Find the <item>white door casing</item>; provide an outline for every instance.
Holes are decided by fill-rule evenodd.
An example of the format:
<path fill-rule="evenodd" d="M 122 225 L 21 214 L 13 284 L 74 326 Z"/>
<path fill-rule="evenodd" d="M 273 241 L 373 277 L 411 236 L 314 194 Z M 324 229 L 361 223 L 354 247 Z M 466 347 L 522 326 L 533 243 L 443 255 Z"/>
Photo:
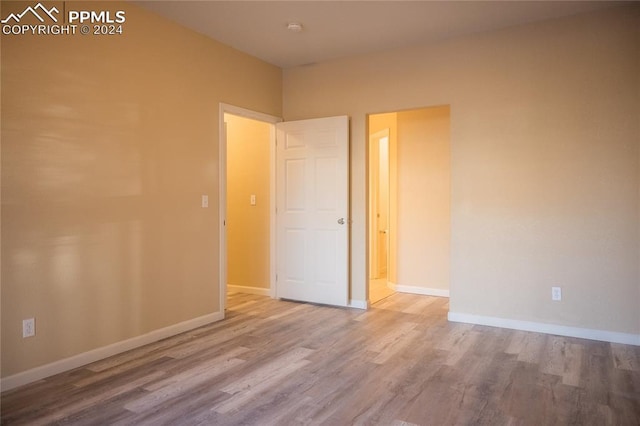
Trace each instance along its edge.
<path fill-rule="evenodd" d="M 227 177 L 227 139 L 226 124 L 224 120 L 225 114 L 231 114 L 268 123 L 273 125 L 270 144 L 271 150 L 269 162 L 271 171 L 270 175 L 270 212 L 275 212 L 275 195 L 276 191 L 275 184 L 275 124 L 282 121 L 281 118 L 220 102 L 219 111 L 219 157 L 220 161 L 219 174 L 219 230 L 220 234 L 219 249 L 219 290 L 220 306 L 219 311 L 224 315 L 226 305 L 227 275 L 227 234 L 226 230 L 227 210 L 227 195 L 226 191 Z M 270 214 L 270 230 L 271 238 L 269 250 L 270 256 L 270 292 L 271 298 L 275 296 L 275 255 L 276 250 L 275 239 L 275 214 Z"/>
<path fill-rule="evenodd" d="M 277 215 L 276 222 L 276 297 L 309 302 L 342 306 L 348 306 L 349 288 L 348 284 L 349 260 L 349 162 L 348 117 L 341 116 L 280 123 L 276 124 L 277 137 L 276 158 Z"/>

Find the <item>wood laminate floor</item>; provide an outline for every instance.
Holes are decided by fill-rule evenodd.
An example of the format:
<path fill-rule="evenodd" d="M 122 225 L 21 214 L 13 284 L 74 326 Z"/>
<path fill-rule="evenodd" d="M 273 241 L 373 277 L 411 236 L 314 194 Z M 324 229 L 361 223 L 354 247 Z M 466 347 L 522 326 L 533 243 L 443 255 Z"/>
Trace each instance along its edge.
<path fill-rule="evenodd" d="M 395 293 L 395 291 L 388 287 L 388 282 L 386 278 L 380 278 L 376 279 L 369 280 L 369 301 L 373 304 Z"/>
<path fill-rule="evenodd" d="M 226 320 L 1 394 L 1 424 L 140 425 L 502 425 L 640 425 L 640 347 L 447 322 L 448 299 L 395 293 L 365 311 L 272 300 L 264 296 L 231 294 Z"/>

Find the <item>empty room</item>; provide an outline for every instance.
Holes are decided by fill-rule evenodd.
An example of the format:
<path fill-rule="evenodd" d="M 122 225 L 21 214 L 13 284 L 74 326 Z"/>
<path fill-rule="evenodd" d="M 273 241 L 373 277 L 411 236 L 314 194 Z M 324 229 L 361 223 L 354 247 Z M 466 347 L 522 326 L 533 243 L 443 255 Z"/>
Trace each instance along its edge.
<path fill-rule="evenodd" d="M 233 425 L 418 425 L 521 424 L 640 425 L 640 3 L 608 1 L 455 2 L 423 1 L 1 1 L 1 153 L 0 420 L 4 424 Z"/>

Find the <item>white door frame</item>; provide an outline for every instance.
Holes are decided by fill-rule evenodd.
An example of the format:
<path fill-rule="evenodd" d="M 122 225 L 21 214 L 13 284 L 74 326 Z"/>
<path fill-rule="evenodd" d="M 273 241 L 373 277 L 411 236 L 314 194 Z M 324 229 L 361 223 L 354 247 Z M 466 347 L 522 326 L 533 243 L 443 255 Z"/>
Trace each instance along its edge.
<path fill-rule="evenodd" d="M 227 183 L 227 147 L 226 126 L 224 120 L 225 113 L 271 124 L 270 137 L 270 209 L 270 278 L 269 293 L 271 297 L 275 297 L 275 286 L 276 220 L 275 210 L 276 202 L 276 165 L 275 161 L 276 139 L 275 124 L 284 120 L 278 117 L 227 104 L 220 102 L 219 109 L 219 225 L 220 236 L 219 241 L 219 272 L 220 294 L 220 312 L 224 315 L 226 305 L 227 271 L 227 234 L 226 230 L 227 208 L 227 193 L 226 189 Z"/>

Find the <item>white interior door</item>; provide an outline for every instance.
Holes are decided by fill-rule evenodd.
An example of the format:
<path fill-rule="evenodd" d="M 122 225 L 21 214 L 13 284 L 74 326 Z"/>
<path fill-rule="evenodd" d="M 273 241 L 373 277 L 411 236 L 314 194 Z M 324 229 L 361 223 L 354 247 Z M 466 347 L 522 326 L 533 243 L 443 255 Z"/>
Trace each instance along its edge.
<path fill-rule="evenodd" d="M 276 297 L 318 303 L 344 306 L 348 305 L 348 252 L 349 232 L 348 203 L 348 169 L 349 165 L 348 116 L 326 118 L 278 123 L 276 156 L 277 224 Z"/>

